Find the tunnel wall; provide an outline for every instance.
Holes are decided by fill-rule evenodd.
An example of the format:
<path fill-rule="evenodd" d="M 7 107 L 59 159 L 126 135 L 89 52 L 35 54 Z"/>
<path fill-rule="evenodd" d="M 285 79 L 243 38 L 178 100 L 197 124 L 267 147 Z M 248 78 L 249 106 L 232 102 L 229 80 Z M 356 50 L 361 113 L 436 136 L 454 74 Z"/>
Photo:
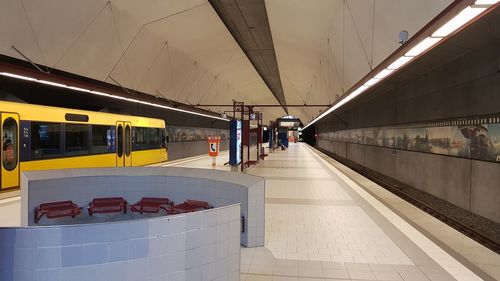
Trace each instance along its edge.
<path fill-rule="evenodd" d="M 400 80 L 390 86 L 379 86 L 336 112 L 336 116 L 328 116 L 315 124 L 318 135 L 349 129 L 380 128 L 393 126 L 406 127 L 417 123 L 438 122 L 453 122 L 457 120 L 480 118 L 487 116 L 500 116 L 500 47 L 500 35 L 492 30 L 491 37 L 482 44 L 444 62 L 440 60 L 435 51 L 435 65 L 421 63 L 401 74 L 411 78 Z M 411 186 L 429 193 L 479 215 L 500 223 L 500 163 L 492 161 L 482 161 L 465 157 L 458 157 L 413 151 L 334 140 L 326 140 L 319 137 L 316 143 L 319 147 Z"/>
<path fill-rule="evenodd" d="M 169 152 L 168 156 L 170 160 L 180 159 L 198 155 L 208 154 L 208 146 L 207 141 L 189 141 L 187 142 L 173 142 L 169 143 Z M 225 140 L 220 142 L 220 151 L 229 150 L 229 140 Z"/>

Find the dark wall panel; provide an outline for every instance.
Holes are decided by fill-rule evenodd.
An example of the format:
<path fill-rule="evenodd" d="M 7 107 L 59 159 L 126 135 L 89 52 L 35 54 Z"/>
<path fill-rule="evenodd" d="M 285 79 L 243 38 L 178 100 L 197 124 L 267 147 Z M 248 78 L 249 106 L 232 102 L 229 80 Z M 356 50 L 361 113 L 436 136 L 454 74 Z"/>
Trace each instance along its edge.
<path fill-rule="evenodd" d="M 339 142 L 334 142 L 334 146 L 336 150 L 336 152 L 335 153 L 340 156 L 345 158 L 346 156 L 347 158 L 347 143 Z"/>
<path fill-rule="evenodd" d="M 420 189 L 454 204 L 465 209 L 470 210 L 470 160 L 439 155 L 427 153 L 422 153 L 410 151 L 397 150 L 395 158 L 396 173 L 394 178 L 411 186 L 417 187 Z"/>
<path fill-rule="evenodd" d="M 365 147 L 363 146 L 359 146 L 354 144 L 346 143 L 346 152 L 347 158 L 359 164 L 364 165 L 366 166 L 365 159 Z"/>
<path fill-rule="evenodd" d="M 454 36 L 415 61 L 383 82 L 335 112 L 335 116 L 329 115 L 315 124 L 318 134 L 348 129 L 412 125 L 445 120 L 452 121 L 500 115 L 500 24 L 500 9 L 496 9 L 461 33 Z M 485 217 L 500 223 L 500 163 L 482 161 L 414 151 L 401 150 L 375 146 L 320 139 L 318 146 L 357 163 Z M 340 147 L 346 147 L 345 153 Z"/>
<path fill-rule="evenodd" d="M 201 155 L 208 155 L 208 146 L 207 141 L 192 141 L 190 142 L 174 142 L 169 144 L 169 160 L 174 160 L 189 157 Z M 229 149 L 229 141 L 221 141 L 220 146 L 221 151 Z M 217 162 L 227 161 L 227 159 L 218 158 Z M 207 159 L 207 164 L 211 163 L 209 159 Z"/>
<path fill-rule="evenodd" d="M 471 161 L 471 186 L 473 187 L 471 195 L 471 211 L 487 218 L 496 218 L 496 222 L 500 222 L 500 166 L 499 164 L 480 161 Z"/>

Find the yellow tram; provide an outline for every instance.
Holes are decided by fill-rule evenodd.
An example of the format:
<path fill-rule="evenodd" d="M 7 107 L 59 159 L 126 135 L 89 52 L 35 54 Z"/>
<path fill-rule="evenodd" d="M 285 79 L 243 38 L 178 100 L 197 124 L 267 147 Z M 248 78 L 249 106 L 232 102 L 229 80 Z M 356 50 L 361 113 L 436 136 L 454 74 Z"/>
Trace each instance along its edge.
<path fill-rule="evenodd" d="M 166 161 L 168 157 L 166 140 L 165 121 L 158 119 L 52 107 L 0 101 L 0 128 L 1 144 L 0 157 L 1 161 L 0 186 L 0 191 L 20 187 L 20 175 L 22 171 L 90 167 L 139 166 Z"/>

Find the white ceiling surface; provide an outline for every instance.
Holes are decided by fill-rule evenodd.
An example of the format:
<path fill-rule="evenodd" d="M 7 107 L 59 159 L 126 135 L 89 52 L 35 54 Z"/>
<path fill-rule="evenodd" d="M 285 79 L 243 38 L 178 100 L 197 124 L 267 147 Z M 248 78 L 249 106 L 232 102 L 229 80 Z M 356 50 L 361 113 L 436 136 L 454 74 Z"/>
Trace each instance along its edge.
<path fill-rule="evenodd" d="M 146 2 L 133 0 L 92 0 L 78 1 L 56 0 L 1 0 L 0 54 L 24 59 L 10 47 L 14 46 L 36 63 L 99 80 L 120 85 L 156 96 L 160 95 L 179 102 L 195 104 L 230 104 L 233 99 L 250 104 L 279 104 L 276 100 L 211 6 L 206 0 L 151 0 Z M 324 104 L 331 102 L 371 70 L 364 53 L 375 66 L 398 47 L 398 32 L 404 28 L 413 34 L 449 4 L 452 0 L 347 0 L 352 16 L 343 0 L 265 0 L 286 99 L 289 104 L 315 103 Z M 318 114 L 318 108 L 289 108 L 290 113 L 306 123 Z M 283 108 L 263 108 L 265 123 L 284 115 Z M 210 108 L 219 112 L 228 108 Z M 373 4 L 376 14 L 373 19 Z"/>
<path fill-rule="evenodd" d="M 330 104 L 336 100 L 336 95 L 340 96 L 368 73 L 371 69 L 370 65 L 375 67 L 399 47 L 399 31 L 406 30 L 412 36 L 453 1 L 448 0 L 316 0 L 265 0 L 281 78 L 286 98 L 288 104 Z M 290 113 L 300 118 L 305 125 L 318 114 L 319 108 L 290 108 Z"/>
<path fill-rule="evenodd" d="M 56 0 L 1 0 L 0 54 L 24 59 L 10 47 L 13 45 L 33 61 L 43 65 L 99 80 L 119 85 L 139 91 L 184 103 L 199 104 L 231 104 L 233 99 L 255 104 L 278 104 L 274 97 L 211 6 L 206 0 L 151 0 L 146 2 L 133 0 L 92 0 L 78 1 Z M 284 115 L 283 109 L 263 110 L 266 122 Z M 232 108 L 210 108 L 218 113 Z"/>

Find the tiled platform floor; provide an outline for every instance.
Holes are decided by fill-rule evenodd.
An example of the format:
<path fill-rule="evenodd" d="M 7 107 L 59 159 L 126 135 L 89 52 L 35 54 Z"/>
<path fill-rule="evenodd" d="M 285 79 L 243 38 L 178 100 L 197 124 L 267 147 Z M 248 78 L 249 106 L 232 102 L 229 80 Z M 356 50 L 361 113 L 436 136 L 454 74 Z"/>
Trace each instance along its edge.
<path fill-rule="evenodd" d="M 252 249 L 242 248 L 241 267 L 241 280 L 252 281 L 286 281 L 397 280 L 413 281 L 456 280 L 472 281 L 481 279 L 468 269 L 382 204 L 322 158 L 316 151 L 304 144 L 292 144 L 288 150 L 271 152 L 268 158 L 258 165 L 248 170 L 246 173 L 266 177 L 266 247 Z M 200 157 L 189 160 L 184 160 L 167 165 L 202 168 L 210 168 L 210 158 Z M 228 154 L 223 153 L 219 159 L 217 169 L 230 169 L 221 165 Z"/>
<path fill-rule="evenodd" d="M 368 195 L 353 187 L 354 182 L 346 180 L 346 177 L 304 144 L 292 144 L 288 150 L 271 153 L 268 159 L 247 173 L 266 177 L 266 247 L 258 249 L 242 249 L 241 280 L 434 280 L 482 280 L 443 251 L 437 261 L 411 239 L 417 231 L 402 221 L 395 221 L 377 209 L 375 203 L 380 203 Z M 454 270 L 448 272 L 440 264 L 454 266 Z M 426 240 L 428 250 L 434 250 L 432 241 Z"/>
<path fill-rule="evenodd" d="M 252 281 L 258 280 L 267 281 L 288 280 L 292 281 L 391 280 L 419 281 L 450 280 L 462 280 L 466 281 L 483 280 L 371 195 L 332 165 L 315 150 L 304 144 L 292 144 L 287 151 L 275 151 L 263 162 L 247 171 L 248 173 L 266 178 L 266 247 L 252 249 L 242 248 L 241 267 L 241 280 Z M 19 198 L 0 200 L 0 226 L 17 225 L 15 213 L 19 213 Z M 205 156 L 173 161 L 162 165 L 211 169 L 211 159 Z M 229 166 L 223 166 L 229 156 L 224 151 L 218 159 L 216 169 L 230 170 Z"/>

